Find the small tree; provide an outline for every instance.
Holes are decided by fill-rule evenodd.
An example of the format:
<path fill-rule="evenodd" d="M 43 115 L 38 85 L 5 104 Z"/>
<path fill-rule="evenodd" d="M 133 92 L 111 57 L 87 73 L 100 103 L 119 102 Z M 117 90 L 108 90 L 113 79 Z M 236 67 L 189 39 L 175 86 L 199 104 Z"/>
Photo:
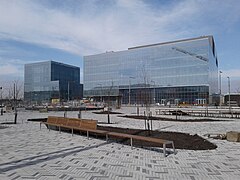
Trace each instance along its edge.
<path fill-rule="evenodd" d="M 108 124 L 112 123 L 110 121 L 110 98 L 111 92 L 113 88 L 113 82 L 112 80 L 112 84 L 109 88 L 108 93 L 108 108 L 107 113 L 108 111 L 107 116 L 108 114 L 107 118 L 108 116 Z"/>
<path fill-rule="evenodd" d="M 141 99 L 142 97 L 141 101 L 144 105 L 146 110 L 145 111 L 145 128 L 148 129 L 148 130 L 150 134 L 150 124 L 149 122 L 151 113 L 150 115 L 150 111 L 151 101 L 150 82 L 149 77 L 146 70 L 145 66 L 143 66 L 142 69 L 142 74 L 141 74 L 143 81 L 143 87 L 144 85 L 142 93 L 140 95 Z"/>
<path fill-rule="evenodd" d="M 18 80 L 14 80 L 12 84 L 9 86 L 8 93 L 8 97 L 11 104 L 14 108 L 14 124 L 17 124 L 17 105 L 18 107 L 17 101 L 23 97 L 23 83 Z"/>
<path fill-rule="evenodd" d="M 12 81 L 12 82 L 7 89 L 8 89 L 8 93 L 7 98 L 8 98 L 11 105 L 14 106 L 15 101 L 16 101 L 23 98 L 23 83 L 19 80 L 16 80 Z"/>

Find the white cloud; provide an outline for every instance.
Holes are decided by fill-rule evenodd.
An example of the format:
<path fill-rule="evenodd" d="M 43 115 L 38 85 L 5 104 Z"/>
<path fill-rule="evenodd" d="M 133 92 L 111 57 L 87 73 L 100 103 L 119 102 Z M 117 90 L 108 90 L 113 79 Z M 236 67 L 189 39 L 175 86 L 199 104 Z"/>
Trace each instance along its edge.
<path fill-rule="evenodd" d="M 19 73 L 19 72 L 16 66 L 9 64 L 1 66 L 0 67 L 0 73 L 1 77 L 3 75 L 9 75 Z"/>
<path fill-rule="evenodd" d="M 240 69 L 231 69 L 229 70 L 225 70 L 221 72 L 223 72 L 222 75 L 222 91 L 224 94 L 228 93 L 229 89 L 228 88 L 228 81 L 227 77 L 230 77 L 230 91 L 233 93 L 240 93 Z"/>
<path fill-rule="evenodd" d="M 232 27 L 239 23 L 240 19 L 240 1 L 230 0 L 228 2 L 215 0 L 210 1 L 206 0 L 188 0 L 176 1 L 168 6 L 166 2 L 155 6 L 151 4 L 151 1 L 131 0 L 101 1 L 74 1 L 60 1 L 50 4 L 50 1 L 14 0 L 0 0 L 0 39 L 10 39 L 47 46 L 48 47 L 55 48 L 80 55 L 85 55 L 104 52 L 110 50 L 122 50 L 134 46 L 167 41 L 210 34 L 221 31 L 221 32 L 230 31 Z M 18 63 L 14 60 L 10 61 L 6 64 L 1 64 L 4 60 L 0 58 L 0 74 L 14 74 L 22 76 L 23 72 L 19 73 L 24 69 L 21 65 L 24 61 Z M 225 73 L 233 77 L 239 77 L 240 70 L 235 69 Z M 45 1 L 45 5 L 40 3 Z M 157 2 L 162 3 L 162 1 Z"/>
<path fill-rule="evenodd" d="M 171 40 L 178 38 L 195 36 L 196 34 L 205 35 L 201 34 L 206 27 L 201 27 L 201 21 L 205 21 L 213 18 L 203 13 L 210 12 L 216 17 L 222 15 L 229 19 L 231 12 L 235 12 L 234 17 L 232 23 L 239 21 L 239 8 L 234 3 L 234 1 L 230 1 L 226 7 L 225 3 L 217 1 L 196 1 L 190 0 L 177 2 L 170 7 L 164 8 L 160 4 L 158 9 L 150 6 L 145 1 L 133 0 L 121 0 L 115 1 L 104 6 L 100 10 L 98 1 L 76 1 L 74 5 L 77 7 L 70 7 L 71 3 L 67 4 L 60 8 L 47 7 L 39 4 L 40 1 L 34 1 L 26 0 L 20 1 L 14 0 L 10 1 L 6 0 L 2 0 L 0 8 L 1 15 L 0 18 L 0 37 L 5 38 L 11 38 L 32 43 L 42 44 L 51 47 L 60 49 L 82 55 L 99 52 L 104 52 L 107 50 L 119 50 L 129 48 L 127 47 L 150 43 L 161 42 Z M 210 22 L 208 28 L 212 27 Z"/>
<path fill-rule="evenodd" d="M 223 77 L 238 78 L 240 78 L 240 69 L 231 69 L 229 70 L 224 70 L 223 73 Z"/>
<path fill-rule="evenodd" d="M 5 59 L 0 57 L 0 74 L 1 80 L 0 82 L 4 80 L 10 80 L 23 79 L 24 69 L 24 64 L 29 63 L 29 61 L 19 60 L 21 59 Z"/>

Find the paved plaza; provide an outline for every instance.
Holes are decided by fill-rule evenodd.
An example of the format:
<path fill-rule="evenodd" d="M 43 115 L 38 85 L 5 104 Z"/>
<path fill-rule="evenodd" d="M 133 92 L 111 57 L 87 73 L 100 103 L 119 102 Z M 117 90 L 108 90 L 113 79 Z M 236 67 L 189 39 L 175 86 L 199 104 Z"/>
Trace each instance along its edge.
<path fill-rule="evenodd" d="M 35 122 L 28 122 L 27 119 L 45 117 L 49 115 L 54 115 L 63 116 L 63 112 L 54 112 L 42 113 L 31 111 L 18 111 L 18 125 L 0 125 L 0 179 L 47 179 L 64 179 L 68 180 L 75 179 L 173 179 L 188 179 L 192 180 L 203 179 L 214 179 L 218 180 L 233 179 L 240 179 L 240 143 L 230 142 L 222 140 L 207 139 L 219 147 L 214 150 L 210 150 L 198 151 L 177 149 L 177 155 L 172 154 L 164 158 L 162 153 L 141 148 L 134 148 L 114 142 L 107 142 L 103 140 L 94 138 L 87 139 L 85 136 L 76 135 L 72 136 L 68 133 L 53 131 L 48 131 L 44 125 L 40 131 L 39 123 Z M 240 119 L 231 120 L 225 119 L 228 121 L 212 122 L 185 122 L 153 121 L 153 128 L 162 131 L 174 131 L 202 135 L 209 133 L 225 133 L 232 130 L 236 131 L 240 131 Z M 117 117 L 120 115 L 111 115 L 111 126 L 130 128 L 144 128 L 144 121 Z M 90 111 L 83 111 L 81 117 L 98 120 L 100 122 L 107 122 L 107 115 L 94 114 Z M 0 123 L 13 121 L 14 117 L 14 113 L 7 113 L 0 117 Z M 134 108 L 123 108 L 119 111 L 125 114 L 130 114 L 134 112 Z M 68 112 L 67 117 L 77 117 L 77 112 Z"/>

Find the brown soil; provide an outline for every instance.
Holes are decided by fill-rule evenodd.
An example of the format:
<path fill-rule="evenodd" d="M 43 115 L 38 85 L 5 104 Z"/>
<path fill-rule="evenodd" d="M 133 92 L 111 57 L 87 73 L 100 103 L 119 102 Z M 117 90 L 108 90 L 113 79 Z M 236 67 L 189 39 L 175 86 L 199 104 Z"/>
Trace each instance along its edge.
<path fill-rule="evenodd" d="M 177 119 L 177 120 L 172 118 L 160 117 L 152 116 L 148 119 L 151 120 L 167 121 L 180 122 L 215 122 L 225 121 L 227 120 L 222 120 L 206 119 L 189 119 L 191 120 L 183 119 Z M 118 116 L 121 117 L 136 119 L 145 120 L 146 118 L 146 116 L 129 115 L 124 115 L 126 116 Z"/>
<path fill-rule="evenodd" d="M 102 126 L 98 126 L 98 129 L 103 130 L 111 131 L 114 132 L 118 132 L 137 135 L 146 136 L 164 139 L 173 141 L 176 148 L 178 149 L 199 150 L 203 150 L 216 149 L 217 147 L 216 145 L 201 137 L 196 134 L 192 135 L 184 133 L 176 132 L 170 132 L 150 131 L 138 129 L 129 129 L 113 127 Z M 162 146 L 158 144 L 141 141 L 134 140 L 134 146 L 141 147 L 160 147 Z M 129 145 L 131 143 L 128 139 L 111 137 L 111 138 L 120 142 L 121 143 Z"/>
<path fill-rule="evenodd" d="M 201 137 L 196 134 L 195 135 L 191 135 L 186 133 L 174 132 L 160 131 L 154 130 L 156 131 L 151 131 L 140 129 L 136 129 L 122 128 L 107 126 L 100 126 L 98 125 L 97 129 L 102 130 L 104 130 L 112 132 L 117 132 L 136 135 L 144 136 L 149 137 L 153 137 L 168 140 L 173 141 L 175 146 L 177 149 L 198 150 L 203 150 L 216 149 L 217 147 L 216 145 Z M 133 145 L 136 147 L 148 147 L 152 148 L 153 147 L 162 147 L 162 145 L 141 141 L 134 140 Z M 123 144 L 130 145 L 130 143 L 129 139 L 113 137 L 109 137 L 109 138 L 114 140 Z M 101 138 L 105 139 L 105 135 L 98 135 L 99 138 Z M 74 133 L 79 134 L 79 131 L 75 131 Z M 36 119 L 38 120 L 34 120 L 34 121 L 38 121 L 41 119 Z M 84 132 L 80 133 L 83 134 L 87 134 Z M 69 132 L 69 129 L 65 131 Z"/>
<path fill-rule="evenodd" d="M 37 118 L 33 119 L 28 119 L 27 121 L 40 122 L 47 122 L 47 118 Z"/>
<path fill-rule="evenodd" d="M 101 111 L 99 112 L 92 112 L 95 114 L 108 114 L 108 111 Z M 109 114 L 123 114 L 119 112 L 114 112 L 110 111 Z"/>

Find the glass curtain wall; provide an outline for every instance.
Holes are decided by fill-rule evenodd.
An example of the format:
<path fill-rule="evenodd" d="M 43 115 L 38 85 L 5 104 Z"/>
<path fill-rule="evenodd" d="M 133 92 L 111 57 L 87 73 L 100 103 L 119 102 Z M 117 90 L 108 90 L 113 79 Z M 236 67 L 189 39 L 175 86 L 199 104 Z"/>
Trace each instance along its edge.
<path fill-rule="evenodd" d="M 195 103 L 197 100 L 202 98 L 208 100 L 209 94 L 217 93 L 217 65 L 216 54 L 213 53 L 214 42 L 211 36 L 173 42 L 130 48 L 126 51 L 114 52 L 109 52 L 102 54 L 87 56 L 84 57 L 84 96 L 88 97 L 105 96 L 111 87 L 115 87 L 112 95 L 121 96 L 123 104 L 132 103 L 138 103 L 139 96 L 142 96 L 140 92 L 144 90 L 148 89 L 152 103 L 160 103 L 164 100 L 169 101 L 174 101 L 190 103 Z"/>
<path fill-rule="evenodd" d="M 59 89 L 59 82 L 57 81 L 51 81 L 51 63 L 49 60 L 48 62 L 44 62 L 31 64 L 27 64 L 25 65 L 24 86 L 24 99 L 30 103 L 33 104 L 37 104 L 41 102 L 49 102 L 51 98 L 53 91 L 58 91 Z"/>
<path fill-rule="evenodd" d="M 80 99 L 80 68 L 52 61 L 43 62 L 30 64 L 25 65 L 24 88 L 24 98 L 28 103 L 33 104 L 38 104 L 46 102 L 50 102 L 53 99 L 58 99 L 61 101 L 76 99 Z"/>
<path fill-rule="evenodd" d="M 65 100 L 80 99 L 80 68 L 78 67 L 76 67 L 52 61 L 51 72 L 51 81 L 59 81 L 60 92 L 59 95 L 62 100 Z"/>

